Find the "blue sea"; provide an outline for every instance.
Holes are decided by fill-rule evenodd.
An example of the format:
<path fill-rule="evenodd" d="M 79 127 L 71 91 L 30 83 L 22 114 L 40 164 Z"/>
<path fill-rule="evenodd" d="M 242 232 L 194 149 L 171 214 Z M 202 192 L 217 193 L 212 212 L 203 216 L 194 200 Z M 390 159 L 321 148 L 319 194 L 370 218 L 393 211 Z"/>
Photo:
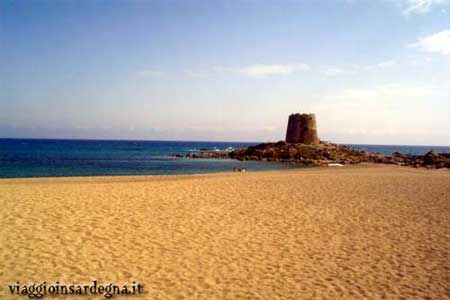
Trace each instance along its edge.
<path fill-rule="evenodd" d="M 155 141 L 125 141 L 103 140 L 63 140 L 41 139 L 0 139 L 0 178 L 41 177 L 76 176 L 144 175 L 158 175 L 181 174 L 208 173 L 230 171 L 235 167 L 242 168 L 252 171 L 287 169 L 295 167 L 289 164 L 249 161 L 242 162 L 229 159 L 198 159 L 176 158 L 171 155 L 176 154 L 183 154 L 200 151 L 202 149 L 216 150 L 235 149 L 257 144 L 258 143 L 226 142 Z M 402 153 L 423 154 L 432 149 L 438 152 L 450 152 L 450 147 L 422 146 L 351 145 L 350 145 L 355 149 L 388 154 L 397 151 Z"/>

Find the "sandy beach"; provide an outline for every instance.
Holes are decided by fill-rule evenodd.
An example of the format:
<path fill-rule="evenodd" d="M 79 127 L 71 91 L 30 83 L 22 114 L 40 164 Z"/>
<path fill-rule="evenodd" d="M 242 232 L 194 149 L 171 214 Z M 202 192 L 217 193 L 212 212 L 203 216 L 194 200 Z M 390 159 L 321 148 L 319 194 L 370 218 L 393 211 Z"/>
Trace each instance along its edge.
<path fill-rule="evenodd" d="M 130 299 L 400 299 L 450 299 L 450 172 L 446 170 L 429 170 L 377 165 L 338 168 L 175 176 L 98 177 L 15 179 L 0 179 L 0 279 L 3 298 L 9 299 L 8 282 L 53 282 L 82 283 L 96 279 L 101 282 L 142 282 L 145 294 Z M 70 299 L 88 299 L 71 295 Z M 16 299 L 28 299 L 22 295 Z"/>

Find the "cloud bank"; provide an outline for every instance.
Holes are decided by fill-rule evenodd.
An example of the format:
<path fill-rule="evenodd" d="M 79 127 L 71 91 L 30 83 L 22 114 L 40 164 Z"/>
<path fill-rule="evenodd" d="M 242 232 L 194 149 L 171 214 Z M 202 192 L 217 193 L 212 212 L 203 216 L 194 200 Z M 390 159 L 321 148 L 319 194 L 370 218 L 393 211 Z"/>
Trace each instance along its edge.
<path fill-rule="evenodd" d="M 411 47 L 415 47 L 425 52 L 443 54 L 441 55 L 446 55 L 450 54 L 450 30 L 445 30 L 440 32 L 429 35 L 421 38 L 415 43 L 408 45 Z"/>
<path fill-rule="evenodd" d="M 230 72 L 239 74 L 243 76 L 254 78 L 263 78 L 271 76 L 289 75 L 290 74 L 299 71 L 304 71 L 309 70 L 309 66 L 302 63 L 297 64 L 263 64 L 246 66 L 235 68 L 220 68 L 221 72 L 222 71 Z"/>

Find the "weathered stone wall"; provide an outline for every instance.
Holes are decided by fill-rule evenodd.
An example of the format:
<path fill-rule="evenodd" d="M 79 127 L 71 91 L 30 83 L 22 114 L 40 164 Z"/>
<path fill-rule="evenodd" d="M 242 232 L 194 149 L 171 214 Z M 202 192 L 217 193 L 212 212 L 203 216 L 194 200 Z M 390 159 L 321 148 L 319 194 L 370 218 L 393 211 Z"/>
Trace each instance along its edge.
<path fill-rule="evenodd" d="M 300 142 L 306 144 L 319 144 L 320 142 L 318 135 L 315 114 L 301 114 L 300 117 Z"/>
<path fill-rule="evenodd" d="M 300 141 L 300 114 L 291 114 L 288 120 L 288 124 L 286 134 L 286 142 L 291 143 L 296 143 Z"/>
<path fill-rule="evenodd" d="M 286 142 L 291 143 L 316 144 L 321 143 L 318 137 L 316 119 L 314 114 L 302 114 L 296 113 L 289 116 L 287 129 L 286 134 Z"/>

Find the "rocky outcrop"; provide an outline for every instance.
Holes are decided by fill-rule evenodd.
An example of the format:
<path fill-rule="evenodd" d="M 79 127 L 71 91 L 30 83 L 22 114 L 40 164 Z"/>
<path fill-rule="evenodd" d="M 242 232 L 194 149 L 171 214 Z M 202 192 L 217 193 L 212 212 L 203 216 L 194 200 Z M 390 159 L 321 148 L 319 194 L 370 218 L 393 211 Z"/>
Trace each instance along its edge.
<path fill-rule="evenodd" d="M 223 159 L 230 158 L 229 153 L 228 151 L 217 151 L 207 150 L 203 150 L 203 151 L 191 153 L 183 154 L 185 155 L 179 154 L 175 154 L 174 157 L 183 158 L 210 158 L 208 159 L 214 158 L 218 158 Z"/>
<path fill-rule="evenodd" d="M 450 154 L 442 153 L 438 153 L 431 151 L 424 155 L 412 155 L 395 152 L 390 155 L 355 150 L 348 146 L 340 145 L 324 142 L 316 145 L 296 143 L 288 143 L 281 141 L 276 143 L 267 143 L 236 150 L 232 151 L 202 151 L 198 153 L 191 153 L 184 155 L 176 155 L 177 157 L 196 158 L 228 158 L 240 160 L 245 160 L 268 161 L 290 163 L 305 166 L 327 166 L 330 164 L 340 164 L 345 165 L 365 162 L 391 164 L 416 167 L 437 168 L 450 168 Z"/>
<path fill-rule="evenodd" d="M 380 154 L 374 154 L 366 152 L 362 152 L 354 150 L 349 147 L 328 143 L 322 143 L 317 145 L 313 145 L 296 143 L 288 143 L 281 141 L 277 143 L 269 143 L 236 150 L 230 153 L 230 157 L 240 160 L 256 160 L 269 161 L 286 162 L 310 166 L 319 166 L 328 165 L 329 163 L 350 164 L 358 163 L 368 161 L 377 161 L 381 160 L 385 157 Z"/>

